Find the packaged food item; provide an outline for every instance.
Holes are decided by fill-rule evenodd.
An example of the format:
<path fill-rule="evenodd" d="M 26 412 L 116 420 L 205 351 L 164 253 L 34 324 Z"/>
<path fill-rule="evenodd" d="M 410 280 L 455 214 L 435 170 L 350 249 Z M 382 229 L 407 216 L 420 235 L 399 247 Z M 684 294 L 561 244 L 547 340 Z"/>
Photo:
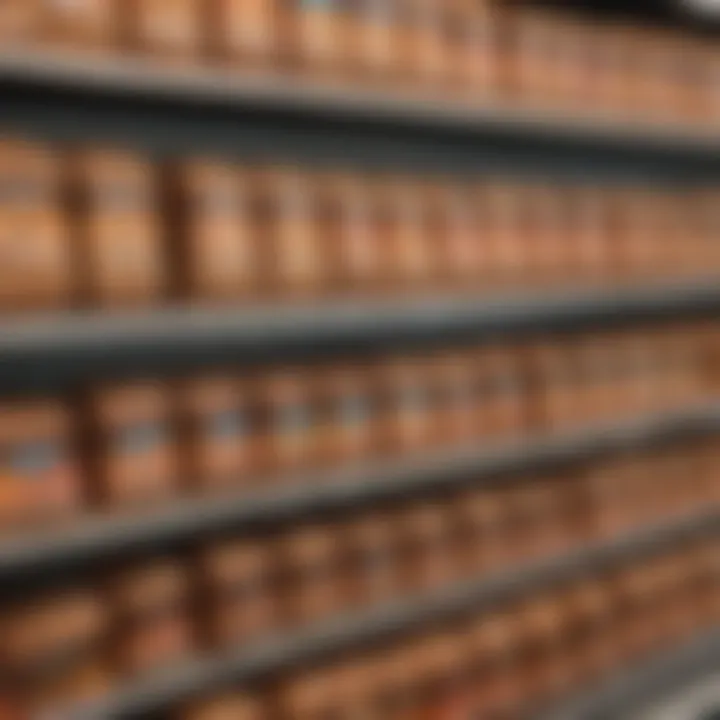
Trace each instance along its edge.
<path fill-rule="evenodd" d="M 443 67 L 443 80 L 447 79 L 460 92 L 468 92 L 473 102 L 486 102 L 496 97 L 499 89 L 499 57 L 500 23 L 497 8 L 490 2 L 484 1 L 476 3 L 471 0 L 452 0 L 440 4 L 441 18 L 446 57 Z"/>
<path fill-rule="evenodd" d="M 66 220 L 61 207 L 60 159 L 56 152 L 42 145 L 8 137 L 0 137 L 0 312 L 17 312 L 23 310 L 67 307 L 70 303 L 73 278 L 72 255 Z"/>
<path fill-rule="evenodd" d="M 527 431 L 528 416 L 527 407 L 528 385 L 523 366 L 520 348 L 509 346 L 489 346 L 478 349 L 475 361 L 477 390 L 476 395 L 476 404 L 479 421 L 479 438 L 487 441 L 491 438 L 508 439 L 516 438 Z"/>
<path fill-rule="evenodd" d="M 270 631 L 280 621 L 274 583 L 278 579 L 274 576 L 270 552 L 266 541 L 261 538 L 219 542 L 206 548 L 198 559 L 205 631 L 211 646 L 237 646 L 256 638 Z"/>
<path fill-rule="evenodd" d="M 378 423 L 378 435 L 381 449 L 391 455 L 402 454 L 425 447 L 433 441 L 433 427 L 434 409 L 430 389 L 430 369 L 428 363 L 412 358 L 403 359 L 393 358 L 380 362 L 377 368 L 378 402 L 379 406 Z"/>
<path fill-rule="evenodd" d="M 526 602 L 518 611 L 521 639 L 518 655 L 518 678 L 524 703 L 530 706 L 535 706 L 556 700 L 570 689 L 570 679 L 567 666 L 563 656 L 563 635 L 565 628 L 565 619 L 561 605 L 553 595 L 544 595 Z"/>
<path fill-rule="evenodd" d="M 311 173 L 297 169 L 279 167 L 263 171 L 256 176 L 254 195 L 255 222 L 258 234 L 256 240 L 264 250 L 262 261 L 269 291 L 276 296 L 284 298 L 302 298 L 316 296 L 326 290 L 328 270 L 325 266 L 325 253 L 319 232 L 318 211 L 321 186 L 318 179 Z"/>
<path fill-rule="evenodd" d="M 187 382 L 181 390 L 180 402 L 182 419 L 182 440 L 183 464 L 189 484 L 195 488 L 214 490 L 249 487 L 253 482 L 253 473 L 257 466 L 260 439 L 259 431 L 253 424 L 253 408 L 250 393 L 251 383 L 237 378 L 216 376 Z"/>
<path fill-rule="evenodd" d="M 193 651 L 195 642 L 189 606 L 190 594 L 188 579 L 183 565 L 172 559 L 158 559 L 137 567 L 133 567 L 116 572 L 108 581 L 108 598 L 113 618 L 112 657 L 119 671 L 127 675 L 139 675 L 158 668 L 181 662 Z"/>
<path fill-rule="evenodd" d="M 251 195 L 252 172 L 243 172 L 232 165 L 206 160 L 186 161 L 182 166 L 171 170 L 168 179 L 172 187 L 170 209 L 173 241 L 182 245 L 177 267 L 181 280 L 179 290 L 180 295 L 197 302 L 236 302 L 249 299 L 262 290 L 260 272 L 259 241 L 253 219 Z"/>
<path fill-rule="evenodd" d="M 3 43 L 7 43 L 9 47 L 13 45 L 23 45 L 37 38 L 40 18 L 40 12 L 42 8 L 42 0 L 9 0 L 0 6 L 0 39 Z"/>
<path fill-rule="evenodd" d="M 66 518 L 81 510 L 85 499 L 84 477 L 73 451 L 71 418 L 65 407 L 57 401 L 20 400 L 0 403 L 0 464 L 2 475 L 0 482 L 0 528 L 2 532 L 19 529 L 23 526 Z"/>
<path fill-rule="evenodd" d="M 430 591 L 449 583 L 458 573 L 458 569 L 451 554 L 449 515 L 447 508 L 437 502 L 433 503 L 428 502 L 411 506 L 398 512 L 394 525 L 398 534 L 398 564 L 402 588 L 408 593 L 420 593 Z"/>
<path fill-rule="evenodd" d="M 356 15 L 349 6 L 339 0 L 325 0 L 318 2 L 311 0 L 297 0 L 291 4 L 293 8 L 288 17 L 288 30 L 286 40 L 294 50 L 294 60 L 317 76 L 336 76 L 342 74 L 347 68 L 353 54 L 352 50 L 357 42 L 357 22 Z"/>
<path fill-rule="evenodd" d="M 372 387 L 366 366 L 358 364 L 353 366 L 334 366 L 318 369 L 315 379 L 321 418 L 318 433 L 318 459 L 325 464 L 335 465 L 358 461 L 368 461 L 376 451 L 376 437 L 374 397 L 371 395 Z"/>
<path fill-rule="evenodd" d="M 348 605 L 367 606 L 384 602 L 392 598 L 400 586 L 398 574 L 397 542 L 392 515 L 376 512 L 345 524 L 343 528 L 344 550 L 344 582 Z"/>
<path fill-rule="evenodd" d="M 434 274 L 444 290 L 454 293 L 460 291 L 481 294 L 487 292 L 488 275 L 490 267 L 482 213 L 478 211 L 471 189 L 465 185 L 444 180 L 427 187 L 425 212 L 426 234 L 439 249 L 433 254 L 433 261 L 436 266 Z"/>
<path fill-rule="evenodd" d="M 510 510 L 506 493 L 502 493 L 495 489 L 484 489 L 460 492 L 452 501 L 452 517 L 448 524 L 451 537 L 452 553 L 461 575 L 470 578 L 476 577 L 481 573 L 492 572 L 513 559 L 510 541 Z"/>
<path fill-rule="evenodd" d="M 90 493 L 105 507 L 138 506 L 160 501 L 172 496 L 178 488 L 179 472 L 175 443 L 171 426 L 170 406 L 166 387 L 158 383 L 142 382 L 95 390 L 88 398 L 86 412 L 89 463 L 93 474 Z"/>
<path fill-rule="evenodd" d="M 613 280 L 609 257 L 610 209 L 609 195 L 603 187 L 563 187 L 563 194 L 567 207 L 570 239 L 566 239 L 567 245 L 565 249 L 569 260 L 567 276 L 571 283 L 596 285 L 607 284 Z"/>
<path fill-rule="evenodd" d="M 478 417 L 477 377 L 475 358 L 472 354 L 457 352 L 442 355 L 432 360 L 429 368 L 431 389 L 433 393 L 435 410 L 433 414 L 433 444 L 440 446 L 468 444 L 476 440 L 479 428 Z"/>
<path fill-rule="evenodd" d="M 84 150 L 74 155 L 71 164 L 73 192 L 71 204 L 79 238 L 80 284 L 81 302 L 108 307 L 127 307 L 151 305 L 159 301 L 166 289 L 169 274 L 164 249 L 164 239 L 158 211 L 158 199 L 152 167 L 148 161 L 130 153 L 111 150 Z"/>
<path fill-rule="evenodd" d="M 319 458 L 319 424 L 315 378 L 310 370 L 301 368 L 288 368 L 271 372 L 264 381 L 260 393 L 260 399 L 264 428 L 258 462 L 262 470 L 280 474 L 293 472 L 317 463 Z"/>
<path fill-rule="evenodd" d="M 285 572 L 287 584 L 287 591 L 284 597 L 284 611 L 289 622 L 294 625 L 306 625 L 329 617 L 341 609 L 344 602 L 339 565 L 341 555 L 334 533 L 334 528 L 320 525 L 308 526 L 290 532 L 278 541 L 278 559 Z"/>
<path fill-rule="evenodd" d="M 208 700 L 197 702 L 179 711 L 175 716 L 176 720 L 264 720 L 268 717 L 266 705 L 261 698 L 251 694 L 237 693 L 232 693 Z"/>
<path fill-rule="evenodd" d="M 129 7 L 122 15 L 125 34 L 130 47 L 162 58 L 187 61 L 195 58 L 204 44 L 205 16 L 202 12 L 202 4 L 196 0 L 132 0 Z"/>
<path fill-rule="evenodd" d="M 414 83 L 421 87 L 433 89 L 438 87 L 444 78 L 446 65 L 449 60 L 443 29 L 443 17 L 442 4 L 436 0 L 399 0 L 399 31 L 396 37 L 401 41 L 398 46 L 399 67 L 406 82 Z"/>
<path fill-rule="evenodd" d="M 512 717 L 520 702 L 523 689 L 517 674 L 517 669 L 521 636 L 521 625 L 513 615 L 512 609 L 504 613 L 495 612 L 484 615 L 473 622 L 468 629 L 468 633 L 473 683 L 472 702 L 473 708 L 480 717 L 507 716 Z"/>
<path fill-rule="evenodd" d="M 347 39 L 353 43 L 350 48 L 354 51 L 352 58 L 353 69 L 357 69 L 360 81 L 369 81 L 376 85 L 387 85 L 397 81 L 400 70 L 397 41 L 398 36 L 400 9 L 397 3 L 380 0 L 366 0 L 361 3 L 348 9 L 348 12 L 355 13 L 357 19 L 352 32 L 353 37 Z"/>
<path fill-rule="evenodd" d="M 122 12 L 122 6 L 117 4 L 116 0 L 76 0 L 69 2 L 62 0 L 40 0 L 42 11 L 42 37 L 44 42 L 61 45 L 68 49 L 77 50 L 93 49 L 107 51 L 114 49 L 117 38 L 117 29 L 119 21 L 118 12 Z"/>
<path fill-rule="evenodd" d="M 335 682 L 337 674 L 326 668 L 304 669 L 303 670 L 280 681 L 279 685 L 274 694 L 277 699 L 278 715 L 282 718 L 297 720 L 314 720 L 325 717 L 331 717 L 345 708 L 344 687 Z"/>
<path fill-rule="evenodd" d="M 275 68 L 280 58 L 283 48 L 281 44 L 281 22 L 283 5 L 276 0 L 206 0 L 208 37 L 212 51 L 222 60 L 226 60 L 244 69 L 253 70 Z"/>
<path fill-rule="evenodd" d="M 104 641 L 108 618 L 100 599 L 89 591 L 79 589 L 24 601 L 22 605 L 9 605 L 0 610 L 0 630 L 3 640 L 0 650 L 0 672 L 4 687 L 8 687 L 24 710 L 8 718 L 45 717 L 63 708 L 98 699 L 110 690 L 112 677 L 103 660 Z"/>
<path fill-rule="evenodd" d="M 343 295 L 367 297 L 383 288 L 383 282 L 387 275 L 386 250 L 383 246 L 383 239 L 375 232 L 376 216 L 372 190 L 372 180 L 362 175 L 346 173 L 342 174 L 334 172 L 322 176 L 319 187 L 318 210 L 318 232 L 327 261 L 329 276 L 329 286 L 333 295 Z"/>
<path fill-rule="evenodd" d="M 408 178 L 395 178 L 379 182 L 375 189 L 379 194 L 376 201 L 376 231 L 386 249 L 387 291 L 393 293 L 401 293 L 425 289 L 432 280 L 435 272 L 433 248 L 437 239 L 429 237 L 423 218 L 422 195 L 421 186 Z"/>

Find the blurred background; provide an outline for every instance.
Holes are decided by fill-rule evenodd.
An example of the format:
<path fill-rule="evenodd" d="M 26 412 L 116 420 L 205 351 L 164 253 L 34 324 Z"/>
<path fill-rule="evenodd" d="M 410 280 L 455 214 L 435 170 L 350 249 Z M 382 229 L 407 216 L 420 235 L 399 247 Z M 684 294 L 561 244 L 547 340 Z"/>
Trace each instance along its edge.
<path fill-rule="evenodd" d="M 515 2 L 499 0 L 3 0 L 0 17 L 0 720 L 164 718 L 182 720 L 700 720 L 720 711 L 720 59 L 716 2 Z"/>

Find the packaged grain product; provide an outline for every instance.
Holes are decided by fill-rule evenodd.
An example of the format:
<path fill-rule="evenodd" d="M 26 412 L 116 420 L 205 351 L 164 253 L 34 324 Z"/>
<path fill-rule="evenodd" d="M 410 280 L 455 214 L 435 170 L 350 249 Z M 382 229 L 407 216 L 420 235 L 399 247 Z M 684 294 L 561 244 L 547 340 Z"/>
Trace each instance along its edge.
<path fill-rule="evenodd" d="M 20 605 L 10 605 L 0 610 L 0 632 L 4 640 L 0 652 L 0 675 L 4 685 L 10 688 L 23 707 L 23 714 L 9 716 L 9 720 L 28 717 L 47 717 L 64 707 L 79 706 L 83 703 L 98 700 L 111 689 L 112 675 L 103 659 L 103 653 L 108 621 L 108 615 L 100 600 L 90 591 L 79 589 L 35 598 Z"/>
<path fill-rule="evenodd" d="M 277 558 L 284 572 L 286 591 L 283 595 L 284 614 L 292 625 L 304 626 L 327 618 L 342 608 L 344 601 L 342 589 L 339 564 L 341 555 L 332 526 L 312 525 L 288 533 L 279 539 L 277 549 Z"/>
<path fill-rule="evenodd" d="M 428 446 L 433 440 L 433 424 L 434 410 L 430 389 L 430 369 L 427 362 L 414 358 L 393 358 L 380 362 L 377 367 L 378 425 L 379 447 L 390 455 L 402 454 Z"/>
<path fill-rule="evenodd" d="M 377 452 L 374 398 L 371 394 L 372 387 L 367 366 L 358 364 L 351 366 L 334 366 L 319 369 L 315 377 L 320 413 L 320 426 L 318 430 L 318 459 L 324 464 L 335 465 L 368 460 Z"/>
<path fill-rule="evenodd" d="M 0 403 L 0 465 L 2 472 L 0 483 L 0 529 L 4 532 L 20 529 L 24 526 L 62 520 L 81 510 L 85 500 L 85 483 L 81 468 L 75 456 L 73 444 L 73 431 L 69 411 L 57 401 L 26 400 Z"/>
<path fill-rule="evenodd" d="M 399 569 L 397 565 L 397 536 L 394 531 L 393 516 L 375 511 L 343 525 L 344 553 L 344 585 L 349 605 L 367 606 L 390 600 L 400 587 Z"/>
<path fill-rule="evenodd" d="M 204 40 L 205 22 L 201 3 L 196 0 L 131 0 L 127 9 L 122 15 L 124 29 L 128 46 L 161 59 L 187 61 L 194 60 L 202 48 Z"/>
<path fill-rule="evenodd" d="M 171 424 L 170 405 L 166 387 L 160 383 L 143 382 L 95 390 L 87 399 L 86 414 L 87 451 L 92 472 L 90 493 L 106 508 L 151 504 L 171 497 L 178 490 L 179 472 L 177 450 Z"/>
<path fill-rule="evenodd" d="M 253 481 L 252 473 L 256 466 L 259 449 L 259 432 L 253 425 L 253 407 L 250 395 L 251 382 L 231 377 L 216 376 L 186 382 L 182 388 L 179 401 L 181 414 L 183 466 L 189 484 L 197 489 L 217 490 L 248 487 Z"/>
<path fill-rule="evenodd" d="M 173 242 L 182 246 L 174 261 L 180 277 L 179 294 L 196 302 L 236 302 L 249 299 L 262 289 L 259 274 L 259 242 L 251 211 L 251 193 L 252 173 L 240 170 L 233 165 L 205 160 L 185 162 L 181 167 L 171 170 L 168 179 L 172 187 L 169 205 Z"/>
<path fill-rule="evenodd" d="M 0 141 L 0 312 L 17 312 L 23 310 L 67 307 L 70 303 L 73 277 L 71 242 L 61 203 L 61 160 L 56 152 L 42 145 L 22 140 L 3 137 Z"/>
<path fill-rule="evenodd" d="M 221 60 L 237 65 L 244 70 L 266 70 L 277 66 L 283 48 L 281 44 L 281 32 L 282 4 L 276 0 L 205 0 L 207 16 L 208 38 L 211 52 Z"/>
<path fill-rule="evenodd" d="M 387 274 L 387 252 L 383 245 L 383 239 L 375 232 L 376 216 L 372 180 L 364 175 L 332 172 L 321 178 L 319 202 L 319 233 L 331 276 L 329 284 L 332 294 L 355 297 L 368 297 L 382 288 Z"/>
<path fill-rule="evenodd" d="M 66 0 L 39 0 L 41 9 L 42 36 L 43 42 L 62 46 L 66 49 L 76 51 L 89 49 L 106 51 L 113 51 L 116 46 L 119 15 L 124 7 L 115 0 L 74 0 L 70 3 Z"/>
<path fill-rule="evenodd" d="M 211 699 L 195 702 L 179 710 L 173 717 L 177 720 L 264 720 L 268 717 L 266 704 L 261 698 L 251 694 L 247 694 L 238 692 L 215 697 Z"/>
<path fill-rule="evenodd" d="M 113 308 L 144 306 L 158 302 L 165 292 L 169 273 L 164 250 L 164 239 L 159 213 L 153 168 L 145 158 L 129 153 L 112 150 L 82 150 L 71 158 L 72 192 L 71 206 L 78 237 L 78 254 L 80 274 L 80 299 L 83 304 Z"/>
<path fill-rule="evenodd" d="M 42 7 L 42 0 L 8 0 L 0 6 L 0 39 L 3 43 L 7 43 L 9 47 L 16 45 L 22 46 L 37 39 Z"/>
<path fill-rule="evenodd" d="M 289 168 L 273 168 L 259 173 L 255 179 L 255 220 L 258 233 L 256 240 L 263 249 L 263 268 L 267 278 L 268 288 L 273 295 L 283 298 L 303 298 L 315 296 L 326 290 L 327 278 L 326 258 L 319 234 L 318 209 L 321 185 L 318 177 L 311 173 Z"/>
<path fill-rule="evenodd" d="M 277 474 L 290 473 L 313 465 L 319 461 L 319 434 L 318 397 L 314 374 L 308 369 L 298 368 L 287 368 L 269 373 L 259 388 L 260 419 L 263 426 L 258 463 L 261 470 Z"/>
<path fill-rule="evenodd" d="M 112 614 L 114 630 L 111 651 L 114 663 L 121 673 L 133 676 L 182 662 L 193 651 L 195 641 L 190 611 L 190 588 L 185 569 L 181 563 L 172 559 L 161 559 L 118 571 L 108 580 L 107 595 Z"/>
<path fill-rule="evenodd" d="M 200 583 L 202 622 L 210 646 L 238 646 L 271 631 L 279 621 L 277 601 L 274 584 L 276 580 L 267 541 L 263 538 L 216 542 L 203 550 L 198 559 L 198 567 Z"/>

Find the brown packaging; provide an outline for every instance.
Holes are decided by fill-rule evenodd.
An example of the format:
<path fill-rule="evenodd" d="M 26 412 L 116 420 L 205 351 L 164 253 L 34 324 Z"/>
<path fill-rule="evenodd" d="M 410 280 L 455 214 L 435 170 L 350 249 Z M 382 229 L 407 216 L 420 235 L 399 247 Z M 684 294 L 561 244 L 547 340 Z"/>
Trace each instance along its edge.
<path fill-rule="evenodd" d="M 96 597 L 83 591 L 72 591 L 55 596 L 49 596 L 24 603 L 22 607 L 6 607 L 0 613 L 0 634 L 3 640 L 0 650 L 0 676 L 24 702 L 25 708 L 33 717 L 41 717 L 64 706 L 77 705 L 98 698 L 109 690 L 110 677 L 100 658 L 107 620 L 106 613 Z"/>
<path fill-rule="evenodd" d="M 318 211 L 318 231 L 323 250 L 327 258 L 328 270 L 332 273 L 328 286 L 334 295 L 367 296 L 381 288 L 387 270 L 385 263 L 387 251 L 383 248 L 382 239 L 375 232 L 373 195 L 370 180 L 360 175 L 332 173 L 322 176 L 319 186 Z"/>
<path fill-rule="evenodd" d="M 118 13 L 123 13 L 123 3 L 116 0 L 74 0 L 70 2 L 63 0 L 42 0 L 42 35 L 45 42 L 62 45 L 71 50 L 95 49 L 110 50 L 117 40 Z"/>
<path fill-rule="evenodd" d="M 435 410 L 433 416 L 434 440 L 439 445 L 468 444 L 476 440 L 478 431 L 477 378 L 475 356 L 460 352 L 444 355 L 433 360 L 430 370 L 432 374 L 430 380 L 435 400 Z"/>
<path fill-rule="evenodd" d="M 476 393 L 479 434 L 479 438 L 484 439 L 494 438 L 509 439 L 515 438 L 526 432 L 528 419 L 527 404 L 528 389 L 521 356 L 521 349 L 517 347 L 499 347 L 489 346 L 478 349 L 475 362 L 478 391 Z"/>
<path fill-rule="evenodd" d="M 155 383 L 138 383 L 95 391 L 87 400 L 87 416 L 88 452 L 93 473 L 91 493 L 106 507 L 139 506 L 167 499 L 177 488 L 179 471 L 174 440 L 170 425 L 170 408 L 165 386 Z"/>
<path fill-rule="evenodd" d="M 203 20 L 201 0 L 129 0 L 127 9 L 123 12 L 124 26 L 128 44 L 134 49 L 136 48 L 154 55 L 175 59 L 190 60 L 198 53 L 203 42 Z"/>
<path fill-rule="evenodd" d="M 335 366 L 319 370 L 315 378 L 319 405 L 321 409 L 321 426 L 318 431 L 318 457 L 323 463 L 336 464 L 368 460 L 375 451 L 376 432 L 374 413 L 373 398 L 370 394 L 372 388 L 366 367 L 359 365 L 340 367 Z"/>
<path fill-rule="evenodd" d="M 343 529 L 344 534 L 345 584 L 348 605 L 369 605 L 386 601 L 392 597 L 396 591 L 399 583 L 396 552 L 396 539 L 391 516 L 376 513 L 362 517 L 347 524 Z"/>
<path fill-rule="evenodd" d="M 252 425 L 251 401 L 248 396 L 249 384 L 231 377 L 209 377 L 189 382 L 182 388 L 181 398 L 183 467 L 186 471 L 189 484 L 196 488 L 214 490 L 247 487 L 253 482 L 252 473 L 256 466 L 258 447 L 258 436 Z"/>
<path fill-rule="evenodd" d="M 381 448 L 389 454 L 401 454 L 427 447 L 429 443 L 434 445 L 433 428 L 434 409 L 430 389 L 430 368 L 427 362 L 415 358 L 403 359 L 393 358 L 380 363 L 377 369 L 377 377 L 379 416 L 378 435 Z"/>
<path fill-rule="evenodd" d="M 113 659 L 122 674 L 138 675 L 162 666 L 168 666 L 180 662 L 193 651 L 194 639 L 189 610 L 189 584 L 184 569 L 178 562 L 170 560 L 158 560 L 144 565 L 119 572 L 108 581 L 108 593 L 113 615 L 115 634 L 113 638 Z"/>
<path fill-rule="evenodd" d="M 279 540 L 277 552 L 284 571 L 286 590 L 282 595 L 285 602 L 285 614 L 292 625 L 303 625 L 326 619 L 342 607 L 343 599 L 339 568 L 340 552 L 334 536 L 334 528 L 327 526 L 315 526 L 300 529 L 289 533 Z"/>
<path fill-rule="evenodd" d="M 399 555 L 398 563 L 401 573 L 400 579 L 402 588 L 408 593 L 432 590 L 450 582 L 459 573 L 455 558 L 451 557 L 451 528 L 449 524 L 450 516 L 447 507 L 434 503 L 427 503 L 422 505 L 415 505 L 398 512 L 394 525 L 398 534 L 397 542 Z"/>
<path fill-rule="evenodd" d="M 196 703 L 179 711 L 175 716 L 175 720 L 266 720 L 267 716 L 262 700 L 254 696 L 235 693 Z"/>
<path fill-rule="evenodd" d="M 259 540 L 240 540 L 221 543 L 207 548 L 199 558 L 199 569 L 204 600 L 202 607 L 207 638 L 211 646 L 234 646 L 248 641 L 270 631 L 278 621 L 274 583 L 276 579 L 272 574 L 271 559 L 267 544 Z"/>
<path fill-rule="evenodd" d="M 315 377 L 308 369 L 291 368 L 270 373 L 263 383 L 260 399 L 264 432 L 258 458 L 259 467 L 263 470 L 279 473 L 292 472 L 312 465 L 318 461 L 319 435 Z"/>
<path fill-rule="evenodd" d="M 325 249 L 322 245 L 318 210 L 321 186 L 317 177 L 305 171 L 288 168 L 273 168 L 259 173 L 255 176 L 254 209 L 254 219 L 258 233 L 256 240 L 264 250 L 263 269 L 268 291 L 281 298 L 308 297 L 320 294 L 327 289 L 327 269 L 325 265 Z"/>
<path fill-rule="evenodd" d="M 181 243 L 182 250 L 178 269 L 180 277 L 179 294 L 195 301 L 236 301 L 250 298 L 258 289 L 258 241 L 252 219 L 248 186 L 251 176 L 230 165 L 200 160 L 186 163 L 170 175 L 170 182 L 174 187 L 171 199 L 172 230 L 173 240 Z"/>
<path fill-rule="evenodd" d="M 265 69 L 276 64 L 279 59 L 281 48 L 279 34 L 279 23 L 282 5 L 276 0 L 204 0 L 206 6 L 209 30 L 208 35 L 212 51 L 221 58 L 248 69 Z"/>
<path fill-rule="evenodd" d="M 338 2 L 301 2 L 294 2 L 294 8 L 286 13 L 285 34 L 285 42 L 291 49 L 292 60 L 315 75 L 324 76 L 340 75 L 346 69 L 353 53 L 352 49 L 357 41 L 357 30 L 356 15 Z"/>
<path fill-rule="evenodd" d="M 2 475 L 0 482 L 0 529 L 4 531 L 17 528 L 27 523 L 40 523 L 62 518 L 80 510 L 84 499 L 83 479 L 71 446 L 71 427 L 69 414 L 63 406 L 53 401 L 7 401 L 0 406 L 0 464 Z"/>
<path fill-rule="evenodd" d="M 72 256 L 65 218 L 61 210 L 60 195 L 60 159 L 54 151 L 38 144 L 0 137 L 0 311 L 12 312 L 28 309 L 65 307 L 69 305 L 72 285 Z"/>
<path fill-rule="evenodd" d="M 42 0 L 6 0 L 0 7 L 0 41 L 10 47 L 14 45 L 22 45 L 37 39 L 39 25 L 41 5 Z"/>
<path fill-rule="evenodd" d="M 107 307 L 142 306 L 156 303 L 164 293 L 168 275 L 152 168 L 146 160 L 129 153 L 93 150 L 80 152 L 73 158 L 72 171 L 74 188 L 72 203 L 80 241 L 81 302 Z"/>

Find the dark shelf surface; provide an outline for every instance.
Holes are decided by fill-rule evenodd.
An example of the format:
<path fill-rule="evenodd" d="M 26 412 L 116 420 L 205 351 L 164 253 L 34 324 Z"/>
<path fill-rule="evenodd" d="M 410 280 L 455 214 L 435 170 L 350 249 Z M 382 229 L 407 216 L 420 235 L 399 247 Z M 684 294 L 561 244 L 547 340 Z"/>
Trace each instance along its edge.
<path fill-rule="evenodd" d="M 640 557 L 644 557 L 686 540 L 717 532 L 720 527 L 720 515 L 709 513 L 645 529 L 616 540 L 588 548 L 579 549 L 561 557 L 539 562 L 478 581 L 468 583 L 419 599 L 404 600 L 359 614 L 335 619 L 308 630 L 276 637 L 264 643 L 222 656 L 195 660 L 177 669 L 146 678 L 119 691 L 98 704 L 62 715 L 63 720 L 93 720 L 158 717 L 162 709 L 202 693 L 230 684 L 243 684 L 304 663 L 318 662 L 346 651 L 362 647 L 469 613 L 478 613 L 495 605 L 539 588 L 553 586 Z"/>
<path fill-rule="evenodd" d="M 313 473 L 310 477 L 296 477 L 258 494 L 204 499 L 190 499 L 148 514 L 80 520 L 65 529 L 0 541 L 0 594 L 22 594 L 28 587 L 50 585 L 65 581 L 68 572 L 82 573 L 114 559 L 142 556 L 154 549 L 181 547 L 201 537 L 228 531 L 242 533 L 301 519 L 331 517 L 388 501 L 439 493 L 501 481 L 505 475 L 584 460 L 595 455 L 667 442 L 689 436 L 718 432 L 720 428 L 720 405 L 665 416 L 656 416 L 589 428 L 554 437 L 509 442 L 485 448 L 468 447 L 344 469 Z"/>
<path fill-rule="evenodd" d="M 540 332 L 560 331 L 716 312 L 720 307 L 720 284 L 708 282 L 700 284 L 658 286 L 642 289 L 553 291 L 496 298 L 440 297 L 429 299 L 398 299 L 306 303 L 221 309 L 177 308 L 146 311 L 96 313 L 68 312 L 0 320 L 0 393 L 51 392 L 79 383 L 121 376 L 185 371 L 213 363 L 224 365 L 282 362 L 340 355 L 429 346 L 440 343 L 477 341 Z"/>
<path fill-rule="evenodd" d="M 0 86 L 3 90 L 0 125 L 67 140 L 121 140 L 163 153 L 196 152 L 266 156 L 375 166 L 482 172 L 502 170 L 595 178 L 639 175 L 646 181 L 716 178 L 720 175 L 720 135 L 714 130 L 664 122 L 624 120 L 590 114 L 576 116 L 487 101 L 468 100 L 468 92 L 428 99 L 422 91 L 412 92 L 399 88 L 373 89 L 326 82 L 320 84 L 299 76 L 260 75 L 216 67 L 179 67 L 137 58 L 77 55 L 7 48 L 0 51 Z"/>

